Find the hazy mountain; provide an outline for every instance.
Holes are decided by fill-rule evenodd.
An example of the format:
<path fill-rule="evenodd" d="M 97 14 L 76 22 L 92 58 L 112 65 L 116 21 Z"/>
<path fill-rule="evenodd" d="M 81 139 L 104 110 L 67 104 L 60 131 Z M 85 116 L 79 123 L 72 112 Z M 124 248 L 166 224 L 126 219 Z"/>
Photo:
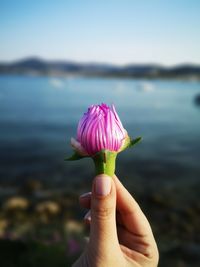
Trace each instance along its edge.
<path fill-rule="evenodd" d="M 29 58 L 10 63 L 0 63 L 0 74 L 24 74 L 47 75 L 68 75 L 72 74 L 75 75 L 98 76 L 116 77 L 151 78 L 196 78 L 200 79 L 200 65 L 196 65 L 190 64 L 180 65 L 173 67 L 165 67 L 160 65 L 154 64 L 132 64 L 124 66 L 116 66 L 111 64 L 89 63 L 81 63 L 69 61 L 53 61 L 43 60 L 39 58 Z"/>

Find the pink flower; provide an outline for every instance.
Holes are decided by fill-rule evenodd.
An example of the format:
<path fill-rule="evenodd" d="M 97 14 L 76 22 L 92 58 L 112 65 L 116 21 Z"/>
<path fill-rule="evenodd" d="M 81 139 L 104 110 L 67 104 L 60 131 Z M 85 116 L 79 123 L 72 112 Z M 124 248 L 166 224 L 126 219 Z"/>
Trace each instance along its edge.
<path fill-rule="evenodd" d="M 88 110 L 79 121 L 77 132 L 77 140 L 72 138 L 71 143 L 74 148 L 83 156 L 87 155 L 92 156 L 98 152 L 105 149 L 110 151 L 117 152 L 121 149 L 127 136 L 127 133 L 122 124 L 116 112 L 114 105 L 110 107 L 105 104 L 99 105 L 93 105 L 88 108 Z"/>
<path fill-rule="evenodd" d="M 128 148 L 135 146 L 141 139 L 141 137 L 139 137 L 132 139 L 128 136 L 127 132 L 124 128 L 116 112 L 114 105 L 110 107 L 105 104 L 99 105 L 93 105 L 89 107 L 87 112 L 83 116 L 80 120 L 78 125 L 77 132 L 77 139 L 71 138 L 71 144 L 75 151 L 71 156 L 65 159 L 68 161 L 78 160 L 85 157 L 90 157 L 94 160 L 96 174 L 101 174 L 103 173 L 113 177 L 115 170 L 115 166 L 117 155 L 121 152 Z"/>
<path fill-rule="evenodd" d="M 77 240 L 73 239 L 69 239 L 68 242 L 68 253 L 66 253 L 70 255 L 75 254 L 79 252 L 81 248 L 80 245 Z"/>

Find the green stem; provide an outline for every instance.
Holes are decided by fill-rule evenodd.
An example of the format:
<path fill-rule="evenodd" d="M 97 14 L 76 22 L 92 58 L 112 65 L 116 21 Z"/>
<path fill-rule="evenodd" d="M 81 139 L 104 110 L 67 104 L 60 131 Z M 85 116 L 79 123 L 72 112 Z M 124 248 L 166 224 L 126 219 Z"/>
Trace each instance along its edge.
<path fill-rule="evenodd" d="M 116 152 L 112 152 L 107 150 L 103 150 L 99 152 L 93 157 L 93 158 L 95 166 L 96 174 L 96 175 L 101 174 L 106 174 L 112 177 L 114 175 L 115 171 L 115 165 L 117 154 Z"/>

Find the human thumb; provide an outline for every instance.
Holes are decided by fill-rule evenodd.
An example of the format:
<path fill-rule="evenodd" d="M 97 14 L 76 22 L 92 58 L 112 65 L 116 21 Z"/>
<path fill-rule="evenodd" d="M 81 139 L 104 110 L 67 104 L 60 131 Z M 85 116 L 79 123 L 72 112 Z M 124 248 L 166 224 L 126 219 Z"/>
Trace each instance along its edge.
<path fill-rule="evenodd" d="M 90 240 L 88 245 L 93 252 L 96 257 L 104 258 L 105 259 L 112 255 L 114 250 L 115 254 L 119 248 L 116 226 L 116 191 L 115 184 L 112 178 L 104 174 L 102 174 L 95 177 L 92 188 L 91 203 L 91 215 L 90 236 Z"/>

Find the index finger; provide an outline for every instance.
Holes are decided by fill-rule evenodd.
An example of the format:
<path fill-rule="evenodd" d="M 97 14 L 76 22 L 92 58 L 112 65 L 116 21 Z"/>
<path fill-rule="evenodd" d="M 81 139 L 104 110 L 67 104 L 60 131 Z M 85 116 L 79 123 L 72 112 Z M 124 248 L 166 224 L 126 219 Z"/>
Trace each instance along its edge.
<path fill-rule="evenodd" d="M 118 212 L 119 213 L 124 226 L 125 226 L 128 231 L 134 234 L 143 237 L 141 236 L 151 237 L 153 236 L 151 228 L 149 223 L 146 217 L 142 211 L 140 207 L 136 201 L 122 184 L 117 177 L 118 176 L 113 176 L 113 180 L 114 180 L 116 186 L 117 198 L 117 203 L 116 207 Z"/>

